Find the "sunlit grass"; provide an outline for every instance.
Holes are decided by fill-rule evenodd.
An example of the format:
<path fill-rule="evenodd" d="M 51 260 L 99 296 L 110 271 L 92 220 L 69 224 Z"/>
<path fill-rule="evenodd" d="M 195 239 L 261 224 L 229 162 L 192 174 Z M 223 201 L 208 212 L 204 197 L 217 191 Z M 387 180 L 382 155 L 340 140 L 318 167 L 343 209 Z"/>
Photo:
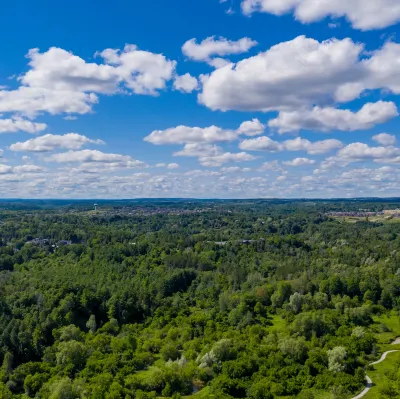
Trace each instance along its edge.
<path fill-rule="evenodd" d="M 387 358 L 381 363 L 374 366 L 374 370 L 369 370 L 368 373 L 374 384 L 370 391 L 365 395 L 364 399 L 379 399 L 383 397 L 380 393 L 380 388 L 388 384 L 388 379 L 387 375 L 391 372 L 396 372 L 400 367 L 400 352 L 394 353 L 388 354 Z M 393 399 L 400 398 L 400 396 L 394 396 Z"/>

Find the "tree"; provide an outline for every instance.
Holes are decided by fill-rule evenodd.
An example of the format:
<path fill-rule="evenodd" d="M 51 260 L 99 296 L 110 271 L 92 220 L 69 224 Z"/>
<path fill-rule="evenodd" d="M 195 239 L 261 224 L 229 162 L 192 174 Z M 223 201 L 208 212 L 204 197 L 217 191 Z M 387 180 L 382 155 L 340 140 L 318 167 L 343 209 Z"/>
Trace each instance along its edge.
<path fill-rule="evenodd" d="M 281 341 L 279 345 L 279 349 L 286 355 L 290 356 L 294 360 L 297 362 L 302 362 L 306 359 L 307 353 L 307 347 L 305 344 L 304 339 L 287 338 Z"/>
<path fill-rule="evenodd" d="M 82 367 L 86 361 L 87 351 L 85 347 L 82 343 L 75 341 L 70 341 L 68 342 L 64 342 L 60 343 L 58 347 L 58 351 L 56 355 L 56 360 L 58 365 L 65 366 L 72 366 L 74 370 Z"/>
<path fill-rule="evenodd" d="M 290 296 L 289 305 L 291 310 L 296 314 L 298 314 L 301 310 L 303 303 L 304 300 L 302 295 L 301 294 L 297 292 Z"/>
<path fill-rule="evenodd" d="M 13 365 L 13 355 L 11 352 L 7 352 L 4 357 L 3 362 L 1 369 L 1 371 L 3 382 L 6 382 L 11 374 L 12 373 Z"/>
<path fill-rule="evenodd" d="M 53 383 L 50 387 L 50 394 L 49 399 L 75 399 L 77 398 L 77 394 L 76 390 L 75 390 L 72 382 L 71 379 L 67 378 L 63 378 L 63 379 L 57 381 Z"/>
<path fill-rule="evenodd" d="M 364 338 L 366 333 L 364 328 L 359 326 L 353 329 L 352 336 L 358 339 Z"/>
<path fill-rule="evenodd" d="M 86 324 L 86 326 L 89 330 L 90 332 L 95 333 L 97 328 L 96 319 L 94 315 L 92 314 Z"/>
<path fill-rule="evenodd" d="M 345 370 L 345 366 L 344 361 L 345 360 L 347 356 L 347 352 L 345 348 L 340 346 L 338 346 L 327 352 L 328 356 L 329 368 L 329 370 L 335 373 L 337 373 L 341 372 Z"/>

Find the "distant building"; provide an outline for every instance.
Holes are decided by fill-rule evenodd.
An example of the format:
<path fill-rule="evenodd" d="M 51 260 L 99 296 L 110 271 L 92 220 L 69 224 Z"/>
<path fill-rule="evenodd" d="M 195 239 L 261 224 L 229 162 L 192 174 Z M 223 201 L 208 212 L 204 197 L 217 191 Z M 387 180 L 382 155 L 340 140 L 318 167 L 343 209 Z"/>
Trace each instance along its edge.
<path fill-rule="evenodd" d="M 68 240 L 61 240 L 57 243 L 57 247 L 69 245 L 72 245 L 72 241 Z"/>
<path fill-rule="evenodd" d="M 400 209 L 395 209 L 393 210 L 384 210 L 384 214 L 387 215 L 399 215 L 400 213 Z"/>
<path fill-rule="evenodd" d="M 25 243 L 27 244 L 40 246 L 47 245 L 51 244 L 49 239 L 35 238 L 27 242 Z"/>
<path fill-rule="evenodd" d="M 96 212 L 98 208 L 98 204 L 94 204 L 94 209 Z"/>

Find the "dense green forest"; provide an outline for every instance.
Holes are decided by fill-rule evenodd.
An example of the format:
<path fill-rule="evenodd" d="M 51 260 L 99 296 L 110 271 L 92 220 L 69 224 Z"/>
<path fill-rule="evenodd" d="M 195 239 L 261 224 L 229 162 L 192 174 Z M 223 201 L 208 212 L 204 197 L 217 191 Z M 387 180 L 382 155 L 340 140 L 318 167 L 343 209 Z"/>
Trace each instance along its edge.
<path fill-rule="evenodd" d="M 365 366 L 377 358 L 400 333 L 400 220 L 348 222 L 328 215 L 332 211 L 382 210 L 400 207 L 398 201 L 176 201 L 99 202 L 96 211 L 90 202 L 39 201 L 0 202 L 0 398 L 72 399 L 76 398 L 111 399 L 182 398 L 244 398 L 259 399 L 282 398 L 349 398 L 362 390 L 365 384 Z M 384 377 L 386 381 L 378 398 L 400 398 L 400 368 L 398 363 Z"/>

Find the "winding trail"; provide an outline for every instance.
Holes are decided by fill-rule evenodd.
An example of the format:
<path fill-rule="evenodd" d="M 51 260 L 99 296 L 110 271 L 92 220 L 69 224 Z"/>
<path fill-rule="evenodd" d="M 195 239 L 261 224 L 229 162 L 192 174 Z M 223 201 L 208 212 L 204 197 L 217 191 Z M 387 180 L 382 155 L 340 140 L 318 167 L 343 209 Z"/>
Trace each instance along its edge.
<path fill-rule="evenodd" d="M 366 395 L 372 387 L 373 386 L 373 382 L 370 377 L 366 374 L 366 388 L 358 395 L 350 399 L 360 399 Z M 378 364 L 384 361 L 389 353 L 400 352 L 400 350 L 390 350 L 382 354 L 381 358 L 377 361 L 373 362 L 368 365 L 372 366 Z M 400 339 L 400 338 L 398 338 L 391 344 L 398 344 Z"/>

